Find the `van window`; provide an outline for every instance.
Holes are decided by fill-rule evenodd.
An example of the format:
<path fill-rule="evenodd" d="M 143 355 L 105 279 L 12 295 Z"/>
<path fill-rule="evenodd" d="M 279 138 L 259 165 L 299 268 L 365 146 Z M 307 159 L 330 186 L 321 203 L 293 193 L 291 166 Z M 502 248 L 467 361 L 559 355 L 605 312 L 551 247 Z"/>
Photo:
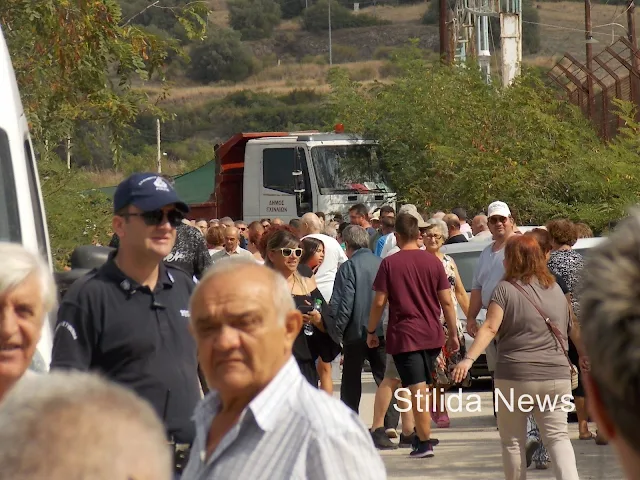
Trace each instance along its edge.
<path fill-rule="evenodd" d="M 48 254 L 47 249 L 47 239 L 44 226 L 44 216 L 41 208 L 40 199 L 38 194 L 37 175 L 35 168 L 35 161 L 29 141 L 24 140 L 25 157 L 27 161 L 28 179 L 30 191 L 33 214 L 38 244 L 39 249 L 42 255 L 46 258 Z"/>
<path fill-rule="evenodd" d="M 274 148 L 263 150 L 263 187 L 283 192 L 293 194 L 295 186 L 293 172 L 295 169 L 294 157 L 295 153 L 295 148 Z"/>
<path fill-rule="evenodd" d="M 0 241 L 22 242 L 16 187 L 10 151 L 8 134 L 2 129 L 0 129 Z"/>

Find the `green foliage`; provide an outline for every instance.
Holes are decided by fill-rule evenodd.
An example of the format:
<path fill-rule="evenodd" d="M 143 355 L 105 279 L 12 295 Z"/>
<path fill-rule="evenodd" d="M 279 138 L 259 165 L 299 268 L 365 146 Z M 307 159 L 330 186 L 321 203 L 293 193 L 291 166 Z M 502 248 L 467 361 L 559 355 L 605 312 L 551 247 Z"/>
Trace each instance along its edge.
<path fill-rule="evenodd" d="M 228 2 L 230 26 L 235 30 L 240 32 L 243 40 L 257 40 L 271 36 L 275 27 L 280 23 L 281 17 L 280 5 L 273 0 L 231 0 Z"/>
<path fill-rule="evenodd" d="M 141 111 L 150 110 L 161 113 L 154 105 L 156 100 L 130 87 L 133 78 L 147 80 L 156 74 L 162 80 L 162 67 L 170 50 L 180 53 L 180 47 L 174 41 L 163 39 L 125 21 L 116 0 L 81 2 L 53 0 L 3 0 L 0 4 L 0 15 L 20 88 L 23 102 L 37 149 L 47 158 L 52 155 L 53 149 L 72 131 L 76 121 L 97 122 L 110 127 L 113 145 L 118 145 L 118 136 Z M 206 24 L 201 15 L 207 12 L 200 3 L 174 13 L 183 25 L 189 25 L 188 34 L 199 36 Z M 115 149 L 114 158 L 119 158 L 119 151 Z M 195 22 L 201 29 L 195 29 L 191 21 Z"/>
<path fill-rule="evenodd" d="M 331 0 L 331 23 L 332 29 L 339 30 L 337 29 L 364 27 L 369 26 L 390 24 L 390 22 L 378 19 L 375 17 L 365 14 L 353 14 L 352 11 L 343 6 L 334 0 Z M 321 0 L 304 11 L 303 16 L 303 28 L 308 31 L 316 32 L 328 30 L 329 4 L 327 0 Z"/>
<path fill-rule="evenodd" d="M 299 0 L 277 0 L 277 2 L 280 6 L 282 14 L 282 18 L 289 19 L 297 17 L 301 15 L 305 9 L 307 5 L 307 3 L 311 4 L 311 1 Z"/>
<path fill-rule="evenodd" d="M 108 197 L 100 192 L 91 190 L 92 186 L 83 172 L 79 171 L 68 172 L 64 163 L 56 159 L 39 162 L 39 170 L 43 195 L 45 204 L 48 228 L 54 262 L 57 269 L 62 269 L 67 265 L 72 251 L 78 246 L 99 243 L 108 245 L 112 212 L 112 203 Z"/>
<path fill-rule="evenodd" d="M 187 72 L 188 76 L 193 80 L 205 83 L 215 82 L 223 80 L 240 81 L 251 75 L 254 71 L 254 61 L 250 50 L 241 41 L 239 33 L 229 29 L 219 29 L 210 33 L 204 42 L 194 47 L 191 53 L 191 64 Z"/>
<path fill-rule="evenodd" d="M 449 209 L 455 205 L 463 205 L 472 211 L 482 211 L 492 200 L 501 199 L 511 204 L 520 224 L 540 224 L 558 214 L 587 222 L 598 232 L 611 220 L 623 216 L 628 205 L 636 202 L 640 187 L 640 170 L 636 153 L 623 145 L 613 147 L 603 144 L 579 110 L 547 88 L 537 79 L 525 75 L 506 91 L 484 83 L 476 68 L 430 67 L 415 48 L 404 53 L 397 65 L 403 72 L 394 84 L 365 87 L 349 79 L 346 71 L 335 69 L 331 72 L 333 112 L 350 130 L 380 139 L 385 167 L 402 200 L 439 209 Z"/>

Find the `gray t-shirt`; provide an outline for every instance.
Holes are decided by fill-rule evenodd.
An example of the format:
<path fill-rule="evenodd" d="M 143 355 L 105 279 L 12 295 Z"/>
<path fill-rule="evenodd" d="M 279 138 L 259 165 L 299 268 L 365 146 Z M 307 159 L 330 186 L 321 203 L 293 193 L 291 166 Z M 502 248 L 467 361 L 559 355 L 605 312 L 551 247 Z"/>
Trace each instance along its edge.
<path fill-rule="evenodd" d="M 569 362 L 538 311 L 524 295 L 507 281 L 500 281 L 491 299 L 503 309 L 504 315 L 497 337 L 497 361 L 495 373 L 495 379 L 520 381 L 541 380 L 563 380 L 570 379 Z M 562 334 L 564 349 L 568 348 L 567 336 L 570 324 L 569 305 L 560 287 L 556 282 L 546 290 L 535 280 L 530 284 L 518 283 L 527 294 L 549 318 Z"/>
<path fill-rule="evenodd" d="M 505 272 L 503 263 L 504 259 L 504 246 L 499 250 L 495 252 L 492 249 L 494 244 L 492 243 L 481 252 L 472 282 L 472 290 L 481 289 L 482 302 L 484 309 L 488 308 L 493 292 L 498 284 L 504 277 Z"/>

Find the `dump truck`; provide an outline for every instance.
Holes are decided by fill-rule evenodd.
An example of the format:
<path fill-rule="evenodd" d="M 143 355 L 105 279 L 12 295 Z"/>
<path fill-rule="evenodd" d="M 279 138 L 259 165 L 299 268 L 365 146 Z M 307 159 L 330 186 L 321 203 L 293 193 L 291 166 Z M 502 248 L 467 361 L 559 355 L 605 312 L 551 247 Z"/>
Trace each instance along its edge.
<path fill-rule="evenodd" d="M 352 205 L 362 203 L 371 210 L 384 205 L 392 205 L 395 209 L 396 195 L 391 189 L 386 179 L 381 165 L 378 142 L 351 134 L 345 134 L 342 126 L 338 125 L 334 133 L 312 132 L 264 132 L 238 133 L 223 144 L 216 147 L 216 163 L 215 184 L 209 201 L 191 205 L 190 218 L 216 218 L 229 217 L 249 222 L 263 218 L 279 218 L 285 221 L 300 217 L 306 213 L 320 211 L 328 214 L 337 212 L 345 214 Z"/>

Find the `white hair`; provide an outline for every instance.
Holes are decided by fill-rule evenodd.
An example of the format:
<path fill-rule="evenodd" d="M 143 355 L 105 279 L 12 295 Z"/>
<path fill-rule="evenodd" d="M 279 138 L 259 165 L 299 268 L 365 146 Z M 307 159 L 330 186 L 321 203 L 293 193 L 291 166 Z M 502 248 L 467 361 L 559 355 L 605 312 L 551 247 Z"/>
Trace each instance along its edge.
<path fill-rule="evenodd" d="M 446 222 L 440 219 L 436 218 L 432 218 L 428 220 L 427 219 L 426 223 L 429 227 L 437 229 L 441 232 L 440 233 L 445 241 L 449 238 L 448 227 Z"/>
<path fill-rule="evenodd" d="M 322 233 L 334 239 L 337 239 L 337 231 L 335 227 L 331 226 L 327 226 Z"/>
<path fill-rule="evenodd" d="M 284 325 L 286 315 L 291 311 L 296 309 L 295 303 L 291 294 L 289 287 L 285 278 L 275 270 L 259 264 L 251 258 L 245 257 L 238 257 L 221 260 L 217 262 L 211 267 L 206 272 L 197 285 L 191 297 L 190 304 L 191 317 L 193 320 L 193 303 L 200 290 L 204 289 L 209 280 L 218 276 L 238 271 L 244 268 L 256 268 L 254 269 L 265 271 L 269 278 L 269 284 L 271 284 L 273 291 L 273 299 L 278 318 L 278 324 Z M 242 283 L 238 282 L 239 288 L 241 288 Z"/>
<path fill-rule="evenodd" d="M 73 372 L 54 372 L 50 374 L 23 378 L 4 398 L 0 408 L 0 480 L 28 480 L 32 479 L 63 480 L 74 478 L 85 478 L 95 480 L 107 480 L 131 478 L 150 478 L 168 480 L 172 478 L 172 457 L 168 446 L 165 428 L 150 405 L 130 390 L 92 374 Z"/>
<path fill-rule="evenodd" d="M 356 250 L 364 248 L 368 248 L 369 242 L 370 237 L 366 229 L 357 225 L 348 225 L 344 230 L 342 234 L 343 241 L 347 247 L 353 249 L 351 250 Z"/>
<path fill-rule="evenodd" d="M 37 275 L 39 280 L 44 310 L 47 313 L 55 308 L 57 300 L 57 290 L 55 281 L 48 265 L 39 255 L 28 250 L 20 244 L 4 242 L 0 242 L 0 258 L 2 258 L 2 271 L 0 275 L 0 295 L 3 295 L 9 291 L 17 287 L 33 274 Z"/>

